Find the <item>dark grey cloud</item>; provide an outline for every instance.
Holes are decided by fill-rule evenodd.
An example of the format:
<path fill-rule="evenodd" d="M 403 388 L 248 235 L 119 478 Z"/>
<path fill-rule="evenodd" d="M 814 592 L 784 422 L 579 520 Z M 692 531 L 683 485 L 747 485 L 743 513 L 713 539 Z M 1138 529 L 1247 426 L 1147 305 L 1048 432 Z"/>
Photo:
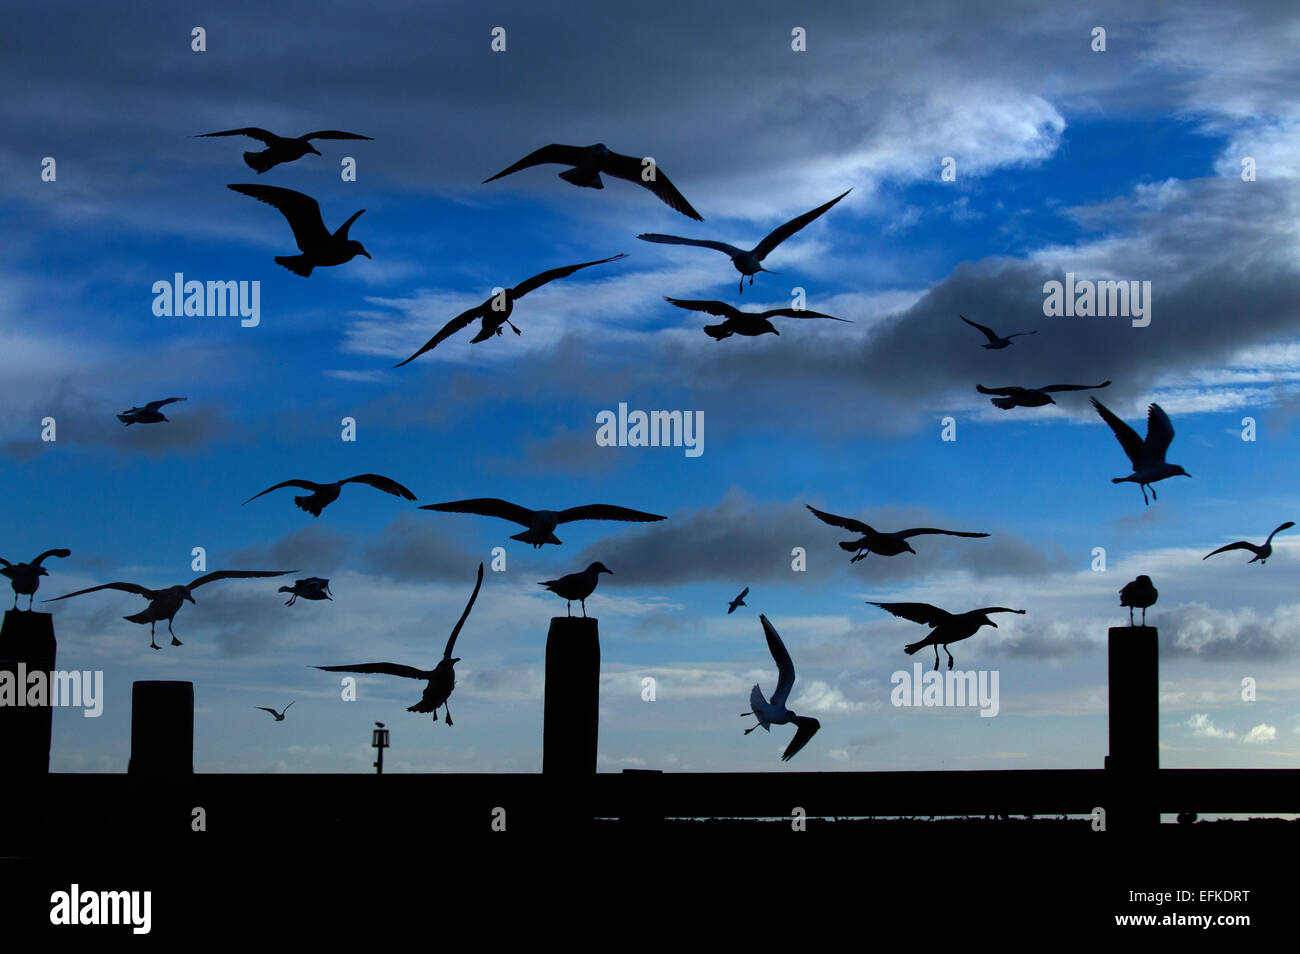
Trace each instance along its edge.
<path fill-rule="evenodd" d="M 222 564 L 234 567 L 264 568 L 296 567 L 305 576 L 326 575 L 347 565 L 349 556 L 354 546 L 351 537 L 316 526 L 309 526 L 285 535 L 273 543 L 246 547 L 236 551 Z"/>
<path fill-rule="evenodd" d="M 1300 605 L 1280 606 L 1267 616 L 1245 609 L 1219 610 L 1197 601 L 1175 607 L 1161 614 L 1159 625 L 1162 656 L 1264 663 L 1294 657 L 1300 649 L 1300 636 L 1296 626 L 1300 621 Z"/>
<path fill-rule="evenodd" d="M 369 571 L 388 578 L 401 581 L 461 581 L 483 558 L 474 556 L 457 544 L 435 526 L 437 514 L 428 513 L 408 514 L 401 515 L 387 525 L 366 548 L 362 558 Z"/>

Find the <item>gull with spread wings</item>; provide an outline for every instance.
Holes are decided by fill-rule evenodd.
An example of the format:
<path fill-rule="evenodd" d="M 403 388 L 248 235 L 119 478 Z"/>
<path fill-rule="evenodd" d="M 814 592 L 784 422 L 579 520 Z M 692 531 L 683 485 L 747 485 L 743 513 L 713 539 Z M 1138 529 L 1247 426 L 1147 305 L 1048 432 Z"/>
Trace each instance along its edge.
<path fill-rule="evenodd" d="M 809 505 L 805 506 L 824 523 L 862 534 L 859 540 L 839 542 L 840 549 L 855 553 L 850 562 L 857 562 L 872 553 L 884 556 L 893 556 L 904 552 L 917 553 L 907 541 L 911 536 L 937 534 L 971 538 L 989 537 L 989 533 L 953 531 L 933 528 L 914 528 L 891 533 L 878 531 L 869 525 L 858 520 L 821 511 Z"/>
<path fill-rule="evenodd" d="M 758 720 L 757 724 L 745 730 L 745 736 L 760 727 L 769 732 L 772 724 L 794 724 L 798 727 L 795 735 L 781 756 L 782 761 L 787 761 L 800 751 L 820 728 L 819 720 L 811 717 L 801 716 L 788 709 L 786 704 L 795 679 L 795 672 L 792 660 L 778 633 L 765 616 L 761 614 L 760 619 L 766 638 L 769 650 L 778 668 L 778 682 L 770 700 L 765 700 L 759 685 L 755 684 L 751 690 L 750 696 L 751 712 L 741 713 L 742 717 L 754 715 Z"/>
<path fill-rule="evenodd" d="M 935 647 L 935 671 L 939 666 L 939 646 L 943 647 L 949 658 L 948 670 L 953 669 L 954 659 L 947 647 L 949 643 L 965 639 L 973 635 L 982 627 L 986 625 L 998 628 L 997 624 L 988 618 L 987 614 L 1008 612 L 1023 615 L 1026 611 L 1000 607 L 987 607 L 958 614 L 953 614 L 930 604 L 915 602 L 890 603 L 867 601 L 871 605 L 877 606 L 898 617 L 930 626 L 933 630 L 925 639 L 905 645 L 905 652 L 910 656 L 929 644 Z"/>
<path fill-rule="evenodd" d="M 377 673 L 426 680 L 427 684 L 420 701 L 408 708 L 407 712 L 433 713 L 433 722 L 438 722 L 437 709 L 443 707 L 447 726 L 453 725 L 447 701 L 455 686 L 454 664 L 462 660 L 451 655 L 457 638 L 470 613 L 479 592 L 483 578 L 484 568 L 480 562 L 475 587 L 461 616 L 452 631 L 446 645 L 442 659 L 433 670 L 422 670 L 408 666 L 385 662 L 337 666 L 320 666 L 315 668 L 332 672 Z"/>
<path fill-rule="evenodd" d="M 845 322 L 849 320 L 803 309 L 781 308 L 760 312 L 743 312 L 724 302 L 712 300 L 683 300 L 665 296 L 665 300 L 680 308 L 725 317 L 724 321 L 717 325 L 705 325 L 704 332 L 719 342 L 733 334 L 752 337 L 770 333 L 780 335 L 769 319 L 776 317 L 786 317 L 804 319 L 825 319 Z"/>
<path fill-rule="evenodd" d="M 409 489 L 389 478 L 376 474 L 362 474 L 330 483 L 317 483 L 302 479 L 294 479 L 283 481 L 249 498 L 244 504 L 280 488 L 292 486 L 313 491 L 310 495 L 295 496 L 294 501 L 299 508 L 318 518 L 323 509 L 339 497 L 343 484 L 358 483 L 367 485 L 391 495 L 413 501 L 417 499 Z"/>
<path fill-rule="evenodd" d="M 42 566 L 43 561 L 49 557 L 68 558 L 72 552 L 64 547 L 47 550 L 27 563 L 12 563 L 0 557 L 0 575 L 9 579 L 15 595 L 14 607 L 16 610 L 19 595 L 29 595 L 29 611 L 31 610 L 34 594 L 39 589 L 40 577 L 49 575 L 47 570 Z"/>
<path fill-rule="evenodd" d="M 530 167 L 545 164 L 569 165 L 573 168 L 557 174 L 560 178 L 576 186 L 603 190 L 602 173 L 635 183 L 648 189 L 667 205 L 686 216 L 698 221 L 703 219 L 650 158 L 640 158 L 618 154 L 609 150 L 602 142 L 586 147 L 557 144 L 542 147 L 495 175 L 485 180 L 484 184 Z"/>
<path fill-rule="evenodd" d="M 610 520 L 632 522 L 663 521 L 666 517 L 613 505 L 595 504 L 575 507 L 560 511 L 542 510 L 534 511 L 498 498 L 476 498 L 422 506 L 421 509 L 443 512 L 466 513 L 500 518 L 519 524 L 529 529 L 510 537 L 515 540 L 532 544 L 534 548 L 540 548 L 545 544 L 562 544 L 553 532 L 559 524 L 582 520 Z"/>
<path fill-rule="evenodd" d="M 333 233 L 325 227 L 318 202 L 308 195 L 284 188 L 253 184 L 232 184 L 227 186 L 231 190 L 250 196 L 277 209 L 287 220 L 301 254 L 294 256 L 276 256 L 273 261 L 298 275 L 308 277 L 316 267 L 336 266 L 350 262 L 357 254 L 372 258 L 360 242 L 348 238 L 348 229 L 366 209 L 358 210 Z"/>
<path fill-rule="evenodd" d="M 282 137 L 258 127 L 245 127 L 199 135 L 194 138 L 220 137 L 241 135 L 259 140 L 267 146 L 266 150 L 243 153 L 243 158 L 247 165 L 260 174 L 279 164 L 296 160 L 307 154 L 322 155 L 310 144 L 312 139 L 333 140 L 372 140 L 372 137 L 333 130 L 320 130 L 297 137 Z"/>
<path fill-rule="evenodd" d="M 1296 525 L 1290 520 L 1280 525 L 1271 532 L 1263 545 L 1256 545 L 1246 541 L 1238 541 L 1219 548 L 1206 555 L 1203 560 L 1218 554 L 1234 550 L 1247 550 L 1255 554 L 1248 563 L 1260 562 L 1262 566 L 1272 554 L 1273 550 L 1271 540 L 1278 533 Z"/>
<path fill-rule="evenodd" d="M 977 384 L 976 388 L 979 393 L 987 395 L 1002 395 L 991 399 L 993 405 L 1005 410 L 1009 410 L 1015 407 L 1039 407 L 1056 403 L 1050 394 L 1062 392 L 1107 388 L 1112 382 L 1106 381 L 1098 385 L 1086 385 L 1056 384 L 1035 388 L 1008 386 L 997 388 L 988 388 Z"/>
<path fill-rule="evenodd" d="M 1137 483 L 1143 491 L 1144 504 L 1149 504 L 1146 493 L 1150 488 L 1152 500 L 1158 499 L 1152 483 L 1174 476 L 1191 476 L 1179 465 L 1167 463 L 1165 457 L 1175 434 L 1169 417 L 1158 404 L 1152 403 L 1148 409 L 1146 440 L 1141 439 L 1133 429 L 1094 397 L 1090 402 L 1112 431 L 1131 462 L 1133 473 L 1124 477 L 1112 478 L 1112 483 L 1129 482 Z"/>
<path fill-rule="evenodd" d="M 257 709 L 270 713 L 274 718 L 275 723 L 284 721 L 285 716 L 289 707 L 293 705 L 295 701 L 291 701 L 288 705 L 285 706 L 283 711 L 278 712 L 272 708 L 258 706 Z"/>
<path fill-rule="evenodd" d="M 136 423 L 154 423 L 165 422 L 170 420 L 160 412 L 160 408 L 171 403 L 181 402 L 187 399 L 183 397 L 172 397 L 150 402 L 144 406 L 134 406 L 116 417 L 127 426 Z"/>
<path fill-rule="evenodd" d="M 777 246 L 827 211 L 849 193 L 850 189 L 823 205 L 799 216 L 778 227 L 761 240 L 753 249 L 747 251 L 720 241 L 694 239 L 656 233 L 644 233 L 637 236 L 641 240 L 661 244 L 688 245 L 712 249 L 723 252 L 731 258 L 733 265 L 742 275 L 739 290 L 743 293 L 744 277 L 749 276 L 751 287 L 755 273 L 766 271 L 760 264 Z"/>
<path fill-rule="evenodd" d="M 1016 333 L 1003 337 L 996 334 L 991 328 L 974 322 L 959 315 L 962 321 L 982 332 L 989 342 L 981 346 L 986 349 L 997 350 L 1003 349 L 1013 344 L 1012 338 L 1036 334 L 1038 330 L 1021 333 Z"/>
<path fill-rule="evenodd" d="M 208 583 L 225 579 L 266 578 L 286 575 L 297 571 L 264 571 L 218 570 L 197 578 L 188 584 L 180 584 L 158 590 L 150 589 L 130 582 L 114 582 L 83 589 L 44 602 L 51 602 L 105 589 L 115 589 L 139 595 L 149 600 L 149 605 L 139 613 L 122 618 L 138 624 L 150 623 L 151 628 L 151 648 L 160 649 L 155 640 L 155 622 L 166 620 L 173 646 L 181 646 L 172 629 L 173 619 L 186 601 L 196 603 L 192 595 L 193 590 Z"/>

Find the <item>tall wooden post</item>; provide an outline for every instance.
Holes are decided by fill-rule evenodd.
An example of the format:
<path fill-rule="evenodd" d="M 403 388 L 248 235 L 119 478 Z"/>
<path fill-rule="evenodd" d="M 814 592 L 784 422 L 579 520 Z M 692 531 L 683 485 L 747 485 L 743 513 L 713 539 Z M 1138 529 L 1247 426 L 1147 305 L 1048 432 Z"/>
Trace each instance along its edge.
<path fill-rule="evenodd" d="M 595 774 L 597 753 L 600 656 L 597 619 L 582 617 L 555 617 L 551 622 L 546 644 L 543 749 L 543 774 L 581 777 Z"/>
<path fill-rule="evenodd" d="M 6 611 L 0 633 L 0 670 L 9 675 L 0 676 L 9 686 L 14 694 L 12 698 L 4 698 L 0 708 L 0 749 L 5 769 L 17 775 L 48 774 L 52 732 L 53 688 L 52 674 L 55 668 L 57 646 L 51 614 L 11 609 Z M 33 672 L 43 672 L 45 681 L 44 705 L 27 705 L 28 680 Z"/>
<path fill-rule="evenodd" d="M 194 684 L 187 681 L 135 681 L 132 689 L 131 750 L 128 773 L 135 775 L 164 776 L 193 775 Z"/>
<path fill-rule="evenodd" d="M 1109 753 L 1105 765 L 1110 778 L 1113 806 L 1107 806 L 1107 828 L 1128 831 L 1151 828 L 1159 823 L 1159 809 L 1153 798 L 1156 775 L 1159 768 L 1158 631 L 1152 626 L 1124 626 L 1110 628 L 1108 634 L 1109 728 Z"/>

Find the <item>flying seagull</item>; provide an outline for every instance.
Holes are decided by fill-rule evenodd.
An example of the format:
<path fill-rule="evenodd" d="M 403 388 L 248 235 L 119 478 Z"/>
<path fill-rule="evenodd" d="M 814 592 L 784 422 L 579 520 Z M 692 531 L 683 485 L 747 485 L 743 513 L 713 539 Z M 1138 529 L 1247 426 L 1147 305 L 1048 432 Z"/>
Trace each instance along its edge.
<path fill-rule="evenodd" d="M 142 612 L 123 617 L 129 621 L 139 624 L 149 623 L 151 627 L 151 648 L 160 649 L 154 638 L 154 629 L 157 621 L 166 620 L 174 647 L 182 644 L 172 631 L 172 621 L 187 599 L 191 604 L 196 602 L 191 594 L 193 590 L 207 583 L 225 579 L 244 578 L 265 578 L 286 575 L 296 571 L 263 571 L 219 570 L 200 577 L 187 584 L 180 584 L 157 590 L 126 582 L 114 582 L 83 589 L 44 602 L 56 601 L 104 589 L 115 589 L 137 594 L 149 600 L 149 605 Z"/>
<path fill-rule="evenodd" d="M 634 522 L 651 522 L 667 519 L 663 516 L 607 504 L 594 504 L 575 507 L 560 511 L 541 510 L 534 511 L 497 498 L 476 498 L 472 499 L 421 506 L 422 509 L 444 512 L 465 513 L 496 517 L 517 523 L 529 529 L 511 536 L 512 539 L 531 544 L 538 549 L 546 543 L 559 545 L 561 541 L 554 534 L 554 530 L 559 524 L 583 520 L 612 520 Z"/>
<path fill-rule="evenodd" d="M 362 474 L 331 483 L 322 484 L 300 479 L 292 479 L 281 482 L 249 498 L 244 504 L 273 491 L 288 486 L 303 488 L 312 491 L 311 495 L 295 496 L 294 501 L 299 508 L 318 517 L 323 509 L 339 497 L 342 486 L 349 483 L 361 483 L 395 496 L 413 501 L 417 499 L 409 489 L 389 478 L 375 474 Z"/>
<path fill-rule="evenodd" d="M 427 680 L 421 701 L 407 708 L 407 712 L 433 713 L 433 721 L 437 723 L 437 709 L 445 706 L 445 721 L 448 726 L 453 725 L 447 701 L 455 686 L 454 665 L 461 659 L 451 655 L 457 638 L 472 609 L 482 583 L 484 568 L 480 562 L 475 587 L 461 616 L 453 629 L 447 642 L 442 659 L 433 670 L 427 671 L 408 666 L 384 662 L 361 664 L 346 666 L 321 666 L 316 668 L 327 671 L 365 673 L 378 673 Z"/>
<path fill-rule="evenodd" d="M 1165 456 L 1175 434 L 1169 416 L 1155 403 L 1149 404 L 1145 442 L 1139 438 L 1133 429 L 1092 396 L 1090 401 L 1099 414 L 1109 426 L 1131 462 L 1133 473 L 1126 477 L 1112 478 L 1112 483 L 1129 482 L 1137 483 L 1143 491 L 1144 504 L 1149 504 L 1146 494 L 1147 489 L 1151 489 L 1151 500 L 1158 499 L 1152 483 L 1173 476 L 1191 476 L 1179 465 L 1166 463 Z"/>
<path fill-rule="evenodd" d="M 289 707 L 290 707 L 295 703 L 292 701 L 287 705 L 285 706 L 283 712 L 278 712 L 272 708 L 264 707 L 254 707 L 260 710 L 273 714 L 275 722 L 282 722 Z"/>
<path fill-rule="evenodd" d="M 573 166 L 568 170 L 558 173 L 559 177 L 577 186 L 603 190 L 602 173 L 636 183 L 650 190 L 662 201 L 675 210 L 697 221 L 703 219 L 661 171 L 641 158 L 614 153 L 601 142 L 587 147 L 553 144 L 538 149 L 509 167 L 484 181 L 485 184 L 529 167 L 551 163 Z"/>
<path fill-rule="evenodd" d="M 1016 333 L 1003 337 L 998 336 L 992 329 L 969 320 L 959 315 L 962 321 L 981 331 L 988 338 L 988 343 L 981 346 L 986 349 L 998 350 L 1008 347 L 1013 343 L 1012 338 L 1036 334 L 1038 330 L 1022 333 Z"/>
<path fill-rule="evenodd" d="M 29 595 L 29 611 L 31 610 L 35 592 L 38 590 L 41 576 L 49 576 L 48 571 L 42 566 L 42 562 L 49 557 L 68 558 L 71 554 L 71 550 L 64 548 L 49 549 L 26 563 L 13 563 L 1 558 L 0 576 L 9 578 L 15 595 L 14 608 L 16 610 L 19 595 Z"/>
<path fill-rule="evenodd" d="M 332 130 L 323 130 L 309 133 L 299 137 L 282 137 L 256 126 L 198 135 L 194 138 L 219 137 L 241 135 L 260 140 L 268 147 L 261 152 L 243 152 L 243 158 L 247 165 L 260 174 L 279 164 L 296 160 L 307 154 L 322 155 L 309 142 L 314 139 L 331 140 L 372 140 L 372 137 Z"/>
<path fill-rule="evenodd" d="M 566 614 L 571 615 L 571 600 L 579 599 L 585 617 L 585 598 L 591 595 L 597 585 L 599 573 L 613 574 L 602 562 L 593 562 L 585 570 L 567 575 L 554 580 L 543 581 L 538 584 L 561 597 L 566 599 Z"/>
<path fill-rule="evenodd" d="M 332 600 L 332 595 L 328 585 L 328 579 L 309 577 L 295 582 L 292 586 L 283 586 L 279 588 L 278 592 L 291 594 L 285 605 L 293 605 L 298 598 L 315 601 Z"/>
<path fill-rule="evenodd" d="M 884 556 L 893 556 L 904 552 L 917 553 L 908 542 L 908 538 L 919 535 L 938 534 L 972 538 L 988 537 L 989 533 L 953 531 L 933 528 L 914 528 L 891 533 L 877 531 L 869 525 L 855 519 L 839 516 L 818 510 L 810 505 L 806 505 L 811 512 L 825 523 L 862 534 L 859 540 L 839 542 L 839 546 L 846 551 L 855 553 L 850 562 L 857 562 L 872 553 Z"/>
<path fill-rule="evenodd" d="M 704 326 L 704 332 L 719 342 L 733 334 L 752 337 L 769 333 L 780 335 L 769 319 L 773 317 L 816 318 L 847 322 L 848 320 L 808 310 L 789 308 L 775 309 L 759 313 L 743 312 L 721 301 L 705 300 L 683 300 L 665 296 L 665 300 L 680 308 L 720 316 L 726 319 L 722 323 Z"/>
<path fill-rule="evenodd" d="M 253 184 L 230 184 L 229 189 L 250 196 L 276 208 L 284 215 L 293 233 L 295 241 L 302 254 L 295 256 L 276 256 L 274 261 L 298 275 L 305 277 L 310 276 L 314 268 L 341 265 L 360 255 L 372 258 L 360 242 L 348 238 L 348 229 L 366 209 L 358 210 L 332 234 L 325 227 L 317 201 L 305 194 L 284 188 Z"/>
<path fill-rule="evenodd" d="M 1038 407 L 1056 403 L 1050 394 L 1065 391 L 1075 391 L 1106 388 L 1112 383 L 1108 380 L 1098 385 L 1055 384 L 1036 388 L 1026 388 L 1014 386 L 1008 386 L 997 388 L 988 388 L 977 384 L 977 392 L 988 395 L 1003 395 L 991 399 L 992 404 L 1005 410 L 1009 410 L 1015 407 Z"/>
<path fill-rule="evenodd" d="M 1121 606 L 1130 608 L 1130 625 L 1133 626 L 1133 608 L 1142 608 L 1142 625 L 1145 626 L 1145 610 L 1157 602 L 1158 593 L 1149 576 L 1139 575 L 1119 591 Z"/>
<path fill-rule="evenodd" d="M 735 611 L 739 606 L 748 606 L 744 601 L 745 596 L 749 593 L 749 588 L 745 587 L 738 596 L 729 603 L 728 614 L 729 615 Z"/>
<path fill-rule="evenodd" d="M 1262 566 L 1272 554 L 1272 548 L 1271 541 L 1274 535 L 1295 525 L 1293 521 L 1287 521 L 1277 527 L 1268 537 L 1262 546 L 1257 546 L 1246 541 L 1239 541 L 1222 547 L 1206 555 L 1203 560 L 1218 554 L 1233 550 L 1249 550 L 1255 555 L 1248 563 L 1260 562 Z"/>
<path fill-rule="evenodd" d="M 867 601 L 870 605 L 875 605 L 898 617 L 930 626 L 933 630 L 925 639 L 905 645 L 905 651 L 909 656 L 929 644 L 935 647 L 935 670 L 939 667 L 939 645 L 943 647 L 949 658 L 948 670 L 953 668 L 954 660 L 947 647 L 949 643 L 965 639 L 975 634 L 981 626 L 988 625 L 998 628 L 996 623 L 989 619 L 987 614 L 1006 612 L 1024 615 L 1025 611 L 1001 607 L 989 607 L 953 614 L 929 604 L 916 602 L 887 603 Z"/>
<path fill-rule="evenodd" d="M 126 427 L 134 423 L 155 423 L 168 421 L 167 417 L 160 412 L 160 408 L 171 403 L 186 401 L 185 397 L 173 397 L 151 402 L 142 407 L 133 407 L 116 416 Z"/>
<path fill-rule="evenodd" d="M 760 263 L 781 243 L 827 211 L 851 191 L 850 189 L 823 205 L 787 222 L 771 232 L 751 250 L 747 251 L 719 241 L 693 239 L 656 233 L 645 233 L 637 236 L 640 240 L 661 244 L 690 245 L 718 250 L 729 256 L 735 268 L 742 274 L 739 291 L 743 294 L 744 276 L 749 276 L 752 287 L 754 274 L 765 270 Z"/>
<path fill-rule="evenodd" d="M 478 305 L 464 312 L 447 322 L 440 331 L 412 355 L 393 367 L 401 367 L 435 347 L 444 340 L 477 320 L 482 322 L 480 330 L 470 343 L 479 343 L 502 333 L 501 326 L 506 323 L 518 335 L 521 331 L 509 320 L 513 311 L 515 302 L 529 292 L 550 282 L 567 276 L 581 269 L 625 258 L 626 252 L 604 259 L 551 269 L 538 274 L 509 289 L 505 289 Z"/>
<path fill-rule="evenodd" d="M 770 732 L 770 724 L 795 724 L 798 728 L 796 734 L 781 756 L 782 761 L 787 761 L 800 751 L 820 728 L 820 722 L 816 718 L 799 716 L 785 706 L 795 679 L 795 672 L 791 658 L 779 635 L 765 616 L 761 614 L 760 619 L 769 649 L 778 669 L 778 682 L 770 700 L 765 700 L 759 685 L 755 684 L 751 690 L 750 696 L 751 712 L 741 713 L 742 717 L 754 715 L 758 720 L 758 724 L 745 730 L 745 736 L 760 727 Z"/>

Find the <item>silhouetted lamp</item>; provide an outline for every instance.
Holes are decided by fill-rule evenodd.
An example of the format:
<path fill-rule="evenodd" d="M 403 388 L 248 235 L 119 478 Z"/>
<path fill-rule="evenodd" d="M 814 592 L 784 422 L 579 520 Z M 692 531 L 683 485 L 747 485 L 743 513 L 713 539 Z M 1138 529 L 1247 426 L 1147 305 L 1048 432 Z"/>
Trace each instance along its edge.
<path fill-rule="evenodd" d="M 383 723 L 375 722 L 376 727 L 372 732 L 372 747 L 377 748 L 377 759 L 373 764 L 377 770 L 377 774 L 382 774 L 383 768 L 383 750 L 390 746 L 389 739 L 389 731 L 385 728 Z"/>

